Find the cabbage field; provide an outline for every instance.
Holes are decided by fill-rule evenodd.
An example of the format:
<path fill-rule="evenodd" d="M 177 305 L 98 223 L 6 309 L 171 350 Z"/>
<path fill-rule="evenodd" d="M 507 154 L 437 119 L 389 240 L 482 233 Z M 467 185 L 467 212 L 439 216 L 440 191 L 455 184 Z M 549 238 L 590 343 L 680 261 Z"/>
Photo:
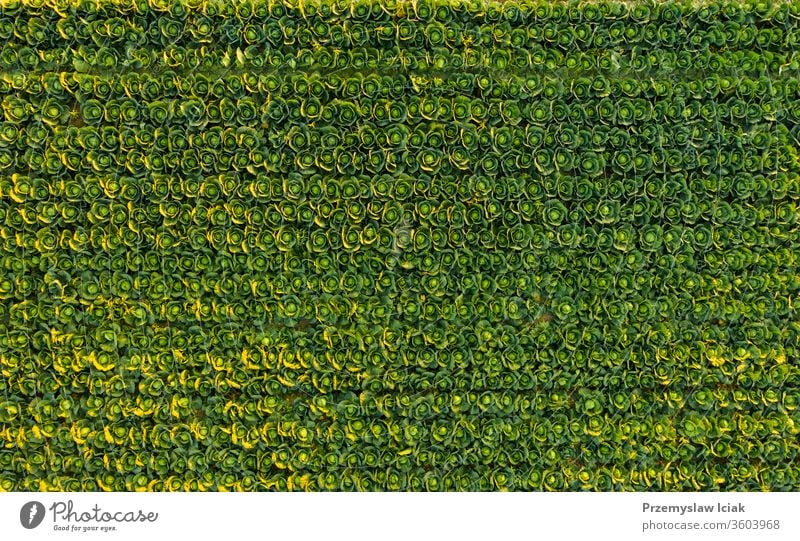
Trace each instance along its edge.
<path fill-rule="evenodd" d="M 800 3 L 767 1 L 675 2 L 408 0 L 2 0 L 0 8 L 0 485 L 2 491 L 679 491 L 800 491 L 800 224 Z"/>

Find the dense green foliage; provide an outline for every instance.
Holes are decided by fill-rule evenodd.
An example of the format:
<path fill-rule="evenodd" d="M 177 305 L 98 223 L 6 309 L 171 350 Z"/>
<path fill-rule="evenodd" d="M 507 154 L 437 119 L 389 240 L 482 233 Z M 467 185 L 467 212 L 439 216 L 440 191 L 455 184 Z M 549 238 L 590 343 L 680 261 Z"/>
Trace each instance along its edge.
<path fill-rule="evenodd" d="M 0 13 L 0 484 L 2 490 L 800 490 L 800 365 L 798 343 L 800 146 L 798 63 L 800 4 L 759 2 L 687 4 L 417 2 L 222 2 L 4 0 Z"/>

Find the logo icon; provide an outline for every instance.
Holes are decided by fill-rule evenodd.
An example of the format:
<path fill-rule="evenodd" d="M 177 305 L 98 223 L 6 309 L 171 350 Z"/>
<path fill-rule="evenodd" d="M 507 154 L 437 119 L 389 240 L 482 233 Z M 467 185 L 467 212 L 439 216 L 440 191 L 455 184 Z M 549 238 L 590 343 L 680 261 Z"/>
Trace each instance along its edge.
<path fill-rule="evenodd" d="M 39 526 L 45 517 L 45 507 L 41 502 L 35 501 L 30 501 L 22 506 L 20 513 L 20 521 L 23 527 L 27 529 L 33 529 Z"/>

